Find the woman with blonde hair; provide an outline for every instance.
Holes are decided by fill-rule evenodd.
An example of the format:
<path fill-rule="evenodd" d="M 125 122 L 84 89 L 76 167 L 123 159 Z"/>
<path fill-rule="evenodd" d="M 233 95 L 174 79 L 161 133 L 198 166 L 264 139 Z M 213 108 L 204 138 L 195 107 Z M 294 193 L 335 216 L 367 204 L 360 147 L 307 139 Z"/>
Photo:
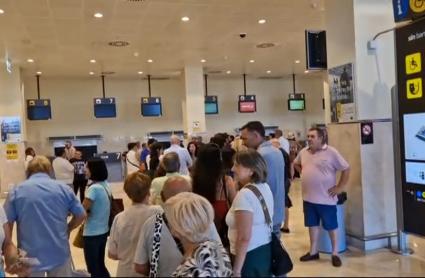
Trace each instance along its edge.
<path fill-rule="evenodd" d="M 177 277 L 228 277 L 232 274 L 230 258 L 222 245 L 215 241 L 209 240 L 210 227 L 214 220 L 214 211 L 211 205 L 207 199 L 199 195 L 188 192 L 180 193 L 166 201 L 164 209 L 171 233 L 181 241 L 184 251 L 184 260 L 177 268 L 172 276 Z"/>
<path fill-rule="evenodd" d="M 271 277 L 271 227 L 267 224 L 264 212 L 260 201 L 251 188 L 252 187 L 261 194 L 264 200 L 271 218 L 273 217 L 273 196 L 269 186 L 266 182 L 267 178 L 267 169 L 266 162 L 257 151 L 250 149 L 236 153 L 233 169 L 236 179 L 242 187 L 237 194 L 227 215 L 226 219 L 229 229 L 229 233 L 230 248 L 233 265 L 233 276 L 238 277 Z"/>

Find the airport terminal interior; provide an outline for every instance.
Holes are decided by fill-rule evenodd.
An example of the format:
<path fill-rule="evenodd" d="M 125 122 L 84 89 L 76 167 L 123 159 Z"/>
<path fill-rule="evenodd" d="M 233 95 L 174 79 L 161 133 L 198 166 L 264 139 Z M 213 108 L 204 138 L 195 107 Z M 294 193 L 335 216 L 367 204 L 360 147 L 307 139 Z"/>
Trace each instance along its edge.
<path fill-rule="evenodd" d="M 269 176 L 287 173 L 290 189 L 284 186 L 292 205 L 285 214 L 289 225 L 282 226 L 279 236 L 294 265 L 289 277 L 345 276 L 354 277 L 425 276 L 425 140 L 425 31 L 425 1 L 421 0 L 0 0 L 0 202 L 4 206 L 6 215 L 0 211 L 1 224 L 15 221 L 12 237 L 12 243 L 20 248 L 30 243 L 22 241 L 25 231 L 18 230 L 25 216 L 17 216 L 17 193 L 39 157 L 47 157 L 54 165 L 50 177 L 74 190 L 75 176 L 87 173 L 77 171 L 75 152 L 81 152 L 82 161 L 102 161 L 108 172 L 107 184 L 114 198 L 123 200 L 125 212 L 134 205 L 124 190 L 124 182 L 133 172 L 145 174 L 157 179 L 165 175 L 163 161 L 169 147 L 174 149 L 176 137 L 182 146 L 177 152 L 181 167 L 183 149 L 191 158 L 187 173 L 193 182 L 202 159 L 196 157 L 207 145 L 219 146 L 222 164 L 230 151 L 230 167 L 223 166 L 237 189 L 235 201 L 242 197 L 244 182 L 236 168 L 243 164 L 232 159 L 250 154 L 246 149 L 256 149 L 264 158 Z M 330 175 L 334 180 L 326 190 L 341 189 L 335 215 L 338 223 L 336 249 L 342 265 L 336 262 L 322 210 L 318 242 L 319 259 L 301 260 L 310 249 L 311 227 L 306 205 L 310 202 L 308 182 Z M 73 270 L 89 270 L 86 251 L 73 245 L 79 231 L 78 227 L 68 236 Z M 275 152 L 287 154 L 289 167 L 272 174 L 270 162 L 260 149 L 268 143 Z M 229 218 L 235 214 L 232 204 L 226 206 L 233 276 L 244 276 L 246 269 L 237 271 L 239 245 L 234 249 Z M 303 172 L 306 157 L 335 150 L 333 157 L 315 157 L 318 177 L 311 177 L 313 170 Z M 88 187 L 72 196 L 83 210 L 95 202 Z M 62 156 L 71 167 L 72 180 L 61 178 L 53 162 Z M 120 262 L 109 257 L 110 235 L 103 260 L 111 276 L 117 276 Z M 270 185 L 274 200 L 274 216 L 284 214 L 283 199 L 276 215 L 276 200 L 279 196 Z M 258 136 L 262 143 L 254 147 L 246 134 Z M 30 267 L 49 273 L 49 268 L 37 269 L 45 263 L 44 258 Z M 312 131 L 323 144 L 315 152 Z M 263 134 L 248 124 L 262 122 Z M 226 192 L 227 180 L 218 178 Z M 85 189 L 86 197 L 80 205 L 81 191 Z M 190 152 L 190 144 L 196 145 L 197 154 Z M 265 235 L 252 232 L 251 240 Z M 6 265 L 0 268 L 0 276 L 4 276 Z M 155 156 L 157 169 L 150 169 Z M 167 205 L 149 200 L 149 205 Z M 14 216 L 11 212 L 12 195 L 14 199 Z M 36 257 L 30 247 L 28 257 Z M 6 263 L 7 248 L 2 244 Z"/>

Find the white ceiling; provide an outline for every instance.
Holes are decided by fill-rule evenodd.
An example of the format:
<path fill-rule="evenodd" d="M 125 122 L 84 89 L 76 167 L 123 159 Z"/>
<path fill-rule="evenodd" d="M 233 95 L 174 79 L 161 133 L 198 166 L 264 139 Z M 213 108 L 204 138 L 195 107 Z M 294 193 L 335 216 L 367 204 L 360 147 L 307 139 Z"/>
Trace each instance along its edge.
<path fill-rule="evenodd" d="M 305 66 L 304 29 L 323 29 L 323 0 L 145 0 L 141 1 L 127 0 L 0 0 L 0 8 L 6 12 L 0 15 L 0 58 L 3 62 L 6 52 L 16 66 L 22 66 L 26 75 L 33 75 L 38 69 L 48 76 L 87 76 L 89 72 L 113 71 L 120 76 L 136 76 L 138 71 L 154 75 L 175 75 L 182 71 L 185 64 L 200 64 L 200 59 L 206 59 L 205 67 L 207 72 L 214 71 L 222 71 L 224 75 L 227 70 L 231 70 L 233 74 L 267 75 L 266 71 L 271 69 L 271 76 L 289 75 L 294 71 L 303 74 Z M 111 47 L 107 43 L 115 40 L 129 41 L 130 45 L 122 48 Z M 264 49 L 255 48 L 258 43 L 274 42 L 276 47 Z M 104 13 L 104 17 L 98 20 L 92 16 L 96 12 Z M 265 18 L 267 23 L 261 25 L 257 23 L 260 18 Z M 190 21 L 185 23 L 180 20 L 184 16 L 190 17 Z M 246 32 L 247 36 L 244 40 L 238 36 L 242 32 Z M 29 57 L 35 60 L 33 64 L 26 62 Z M 98 63 L 90 64 L 89 59 L 96 59 Z M 300 64 L 293 64 L 296 59 L 302 60 Z M 153 59 L 154 63 L 148 64 L 146 59 Z M 254 59 L 256 63 L 249 63 L 249 59 Z M 135 51 L 139 53 L 138 57 L 134 56 Z"/>

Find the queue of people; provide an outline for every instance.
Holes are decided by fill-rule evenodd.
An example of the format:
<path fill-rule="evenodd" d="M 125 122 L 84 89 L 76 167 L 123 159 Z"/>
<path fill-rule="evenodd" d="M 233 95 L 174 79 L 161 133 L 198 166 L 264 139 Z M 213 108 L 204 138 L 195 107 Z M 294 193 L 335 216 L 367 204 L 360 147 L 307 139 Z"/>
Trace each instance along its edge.
<path fill-rule="evenodd" d="M 72 276 L 69 232 L 82 225 L 83 251 L 88 272 L 94 277 L 116 276 L 121 277 L 190 277 L 194 276 L 225 277 L 272 276 L 272 233 L 280 237 L 280 232 L 289 233 L 288 218 L 292 203 L 288 195 L 292 179 L 300 172 L 303 192 L 305 226 L 309 229 L 311 246 L 310 251 L 299 259 L 304 262 L 318 259 L 317 242 L 319 222 L 323 223 L 331 238 L 333 248 L 332 265 L 338 267 L 343 264 L 337 254 L 336 239 L 336 195 L 344 191 L 349 175 L 349 165 L 337 151 L 326 144 L 326 133 L 314 127 L 308 131 L 308 144 L 302 151 L 292 137 L 284 139 L 280 130 L 276 130 L 274 138 L 267 138 L 262 122 L 254 121 L 242 126 L 240 137 L 233 138 L 223 133 L 218 133 L 206 144 L 196 140 L 189 142 L 186 148 L 181 147 L 180 137 L 172 136 L 170 140 L 171 146 L 165 150 L 161 143 L 151 140 L 146 144 L 129 143 L 126 158 L 127 174 L 123 187 L 132 205 L 114 217 L 111 227 L 112 190 L 108 182 L 108 172 L 104 160 L 98 159 L 82 160 L 79 150 L 62 151 L 53 164 L 57 180 L 50 178 L 52 167 L 47 158 L 28 152 L 32 159 L 28 161 L 28 180 L 11 190 L 4 207 L 5 218 L 0 209 L 0 220 L 5 223 L 5 235 L 3 253 L 6 258 L 6 270 L 13 273 L 54 276 Z M 10 267 L 16 248 L 11 241 L 9 228 L 15 223 L 18 227 L 18 243 L 27 253 L 27 258 L 37 258 L 38 264 L 21 264 L 19 269 Z M 118 261 L 117 273 L 109 273 L 105 263 L 105 246 L 109 247 L 107 257 Z M 264 212 L 268 210 L 272 225 L 266 219 Z M 336 174 L 339 170 L 343 173 L 337 183 Z M 68 162 L 66 153 L 72 152 L 73 156 Z M 79 190 L 81 201 L 75 196 Z M 63 172 L 72 173 L 72 179 Z M 68 223 L 68 215 L 73 216 Z"/>

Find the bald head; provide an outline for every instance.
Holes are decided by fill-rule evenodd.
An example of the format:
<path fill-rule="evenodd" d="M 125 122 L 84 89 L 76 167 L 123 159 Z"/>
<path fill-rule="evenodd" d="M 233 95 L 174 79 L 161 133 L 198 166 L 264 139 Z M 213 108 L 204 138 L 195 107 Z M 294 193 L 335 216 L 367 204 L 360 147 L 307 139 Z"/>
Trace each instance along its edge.
<path fill-rule="evenodd" d="M 167 179 L 165 183 L 161 192 L 161 196 L 163 201 L 164 202 L 170 198 L 182 192 L 190 192 L 192 191 L 192 187 L 189 181 L 186 179 L 180 176 L 175 176 Z"/>
<path fill-rule="evenodd" d="M 178 144 L 179 146 L 180 142 L 180 138 L 176 135 L 172 135 L 170 139 L 170 143 L 173 144 Z"/>

